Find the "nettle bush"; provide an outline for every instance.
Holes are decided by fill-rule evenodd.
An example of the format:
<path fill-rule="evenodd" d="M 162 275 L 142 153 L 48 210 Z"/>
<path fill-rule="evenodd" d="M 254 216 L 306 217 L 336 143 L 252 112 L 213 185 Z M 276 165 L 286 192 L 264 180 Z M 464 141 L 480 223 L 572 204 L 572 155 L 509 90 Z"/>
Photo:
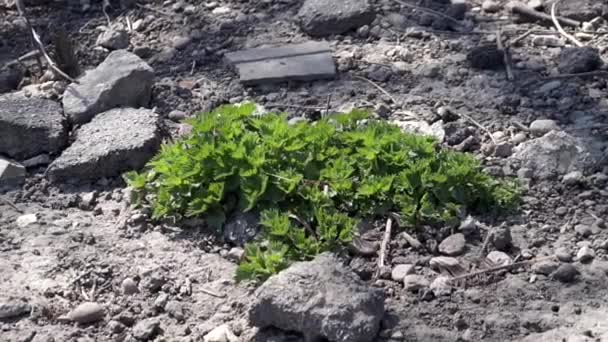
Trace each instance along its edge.
<path fill-rule="evenodd" d="M 397 127 L 386 122 L 373 120 L 363 111 L 332 115 L 315 122 L 289 125 L 285 114 L 254 115 L 255 104 L 222 106 L 210 113 L 202 114 L 188 122 L 194 127 L 190 135 L 176 142 L 165 145 L 141 173 L 129 173 L 124 176 L 133 189 L 138 203 L 145 202 L 152 206 L 154 218 L 173 217 L 177 218 L 202 217 L 210 227 L 221 230 L 227 216 L 234 211 L 261 211 L 261 232 L 256 240 L 245 247 L 245 259 L 238 268 L 237 278 L 261 281 L 287 267 L 292 261 L 307 260 L 324 251 L 337 251 L 352 241 L 360 220 L 378 218 L 395 211 L 410 226 L 444 223 L 455 219 L 460 209 L 478 213 L 498 213 L 514 209 L 518 202 L 518 193 L 514 184 L 494 179 L 481 171 L 479 163 L 473 156 L 440 148 L 433 138 L 404 133 Z"/>

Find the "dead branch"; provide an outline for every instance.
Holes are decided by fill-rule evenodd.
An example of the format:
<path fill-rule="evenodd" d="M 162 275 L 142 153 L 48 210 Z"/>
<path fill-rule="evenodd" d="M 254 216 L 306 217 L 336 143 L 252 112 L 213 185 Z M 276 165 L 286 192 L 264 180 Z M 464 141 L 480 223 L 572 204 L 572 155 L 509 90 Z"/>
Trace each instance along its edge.
<path fill-rule="evenodd" d="M 559 21 L 557 20 L 556 15 L 556 8 L 559 3 L 562 0 L 557 0 L 552 4 L 551 9 L 551 16 L 553 23 L 560 34 L 575 45 L 579 47 L 583 47 L 584 45 L 573 36 L 567 33 L 562 27 Z"/>
<path fill-rule="evenodd" d="M 378 263 L 377 274 L 379 274 L 385 265 L 385 259 L 387 251 L 387 247 L 390 241 L 392 230 L 393 218 L 389 217 L 386 222 L 385 230 L 381 244 L 379 252 Z"/>
<path fill-rule="evenodd" d="M 22 210 L 16 206 L 13 202 L 8 199 L 2 198 L 0 198 L 0 202 L 1 202 L 11 207 L 16 211 L 19 213 L 23 213 L 23 210 Z"/>
<path fill-rule="evenodd" d="M 221 298 L 225 298 L 226 296 L 226 294 L 220 293 L 218 293 L 214 291 L 204 288 L 200 288 L 200 291 L 206 294 L 210 295 L 214 297 Z"/>
<path fill-rule="evenodd" d="M 482 125 L 471 117 L 464 113 L 456 113 L 459 115 L 463 117 L 479 128 L 487 134 L 494 145 L 497 145 L 497 143 L 491 132 L 486 127 Z"/>
<path fill-rule="evenodd" d="M 539 12 L 523 4 L 520 3 L 516 3 L 511 6 L 511 12 L 518 14 L 523 17 L 537 21 L 547 26 L 553 25 L 553 20 L 551 16 L 541 12 Z M 559 17 L 555 18 L 562 24 L 571 27 L 577 28 L 581 26 L 581 22 L 567 18 Z"/>
<path fill-rule="evenodd" d="M 503 265 L 489 268 L 472 272 L 455 277 L 451 278 L 450 281 L 452 282 L 461 280 L 477 276 L 502 270 L 514 268 L 527 265 L 536 262 L 547 260 L 555 259 L 554 255 L 541 258 L 537 258 L 530 260 Z"/>
<path fill-rule="evenodd" d="M 501 29 L 499 28 L 498 28 L 496 33 L 497 37 L 496 36 L 497 46 L 498 50 L 502 52 L 503 54 L 503 62 L 504 60 L 506 74 L 509 81 L 513 80 L 514 78 L 511 66 L 511 62 L 509 52 L 509 48 L 504 45 L 502 41 Z"/>

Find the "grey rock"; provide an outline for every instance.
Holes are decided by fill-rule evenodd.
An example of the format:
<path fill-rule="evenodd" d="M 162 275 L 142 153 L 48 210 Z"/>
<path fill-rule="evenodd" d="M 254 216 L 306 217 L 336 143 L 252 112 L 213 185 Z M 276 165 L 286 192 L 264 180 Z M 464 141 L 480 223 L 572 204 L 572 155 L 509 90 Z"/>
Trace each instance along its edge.
<path fill-rule="evenodd" d="M 577 254 L 577 260 L 582 263 L 587 263 L 591 261 L 595 258 L 595 253 L 593 249 L 591 247 L 587 246 L 582 246 L 584 247 L 581 247 Z"/>
<path fill-rule="evenodd" d="M 529 0 L 527 4 L 527 6 L 536 10 L 542 10 L 544 6 L 543 0 Z"/>
<path fill-rule="evenodd" d="M 391 279 L 394 281 L 402 282 L 405 277 L 406 276 L 415 273 L 415 266 L 411 264 L 400 264 L 394 266 L 391 272 Z"/>
<path fill-rule="evenodd" d="M 306 0 L 300 9 L 297 16 L 303 31 L 312 36 L 324 36 L 344 33 L 350 30 L 356 29 L 364 25 L 369 25 L 374 20 L 375 14 L 371 5 L 367 0 L 343 0 L 339 1 L 325 0 Z"/>
<path fill-rule="evenodd" d="M 547 96 L 553 91 L 562 87 L 562 81 L 558 80 L 554 80 L 545 83 L 538 88 L 537 93 Z"/>
<path fill-rule="evenodd" d="M 21 163 L 24 167 L 29 168 L 44 165 L 48 165 L 51 161 L 50 156 L 47 154 L 40 154 L 40 155 L 24 160 Z"/>
<path fill-rule="evenodd" d="M 16 89 L 21 81 L 23 77 L 23 71 L 19 68 L 8 68 L 4 70 L 0 70 L 0 94 L 3 93 L 12 91 Z"/>
<path fill-rule="evenodd" d="M 23 214 L 25 215 L 21 215 L 16 219 L 16 223 L 18 227 L 23 228 L 32 224 L 36 223 L 38 220 L 38 216 L 35 214 Z"/>
<path fill-rule="evenodd" d="M 579 171 L 573 171 L 563 176 L 562 181 L 564 184 L 569 185 L 574 185 L 580 183 L 583 179 L 583 173 Z"/>
<path fill-rule="evenodd" d="M 449 236 L 440 243 L 438 247 L 439 252 L 445 255 L 451 256 L 455 256 L 460 255 L 464 252 L 466 243 L 465 242 L 465 236 L 461 233 L 457 233 Z"/>
<path fill-rule="evenodd" d="M 37 98 L 29 98 L 22 92 L 0 95 L 0 153 L 19 160 L 28 158 L 45 153 L 55 153 L 61 150 L 67 143 L 67 134 L 66 121 L 62 114 L 61 106 L 54 101 Z"/>
<path fill-rule="evenodd" d="M 429 287 L 433 292 L 434 296 L 446 296 L 451 294 L 453 290 L 453 287 L 451 282 L 451 278 L 447 276 L 440 276 L 433 280 Z"/>
<path fill-rule="evenodd" d="M 494 153 L 495 156 L 501 158 L 505 158 L 511 156 L 513 152 L 514 147 L 512 143 L 504 142 L 503 143 L 499 143 L 495 146 Z"/>
<path fill-rule="evenodd" d="M 104 308 L 100 304 L 93 302 L 84 302 L 75 308 L 67 314 L 67 318 L 72 321 L 77 323 L 84 324 L 93 323 L 102 320 L 105 316 L 105 312 Z"/>
<path fill-rule="evenodd" d="M 578 0 L 573 2 L 569 1 L 560 4 L 559 9 L 559 15 L 579 21 L 590 21 L 598 17 L 604 17 L 604 19 L 608 19 L 608 5 L 605 1 L 589 0 Z"/>
<path fill-rule="evenodd" d="M 492 244 L 496 247 L 497 250 L 502 251 L 507 251 L 512 245 L 512 238 L 510 228 L 507 226 L 501 226 L 495 228 L 494 232 L 491 239 Z"/>
<path fill-rule="evenodd" d="M 504 63 L 504 57 L 502 52 L 494 45 L 483 45 L 472 48 L 467 54 L 467 59 L 473 68 L 485 70 L 492 70 L 497 69 L 503 67 Z"/>
<path fill-rule="evenodd" d="M 173 300 L 171 301 L 170 301 L 165 305 L 164 310 L 172 317 L 179 321 L 180 321 L 184 320 L 185 316 L 184 311 L 184 304 L 178 301 Z"/>
<path fill-rule="evenodd" d="M 169 299 L 169 295 L 167 293 L 163 292 L 161 292 L 157 297 L 154 302 L 154 307 L 155 307 L 162 310 L 164 309 Z"/>
<path fill-rule="evenodd" d="M 430 259 L 429 264 L 430 268 L 435 270 L 440 271 L 443 269 L 449 269 L 457 267 L 460 265 L 458 259 L 451 257 L 434 257 Z"/>
<path fill-rule="evenodd" d="M 446 136 L 446 133 L 444 129 L 442 121 L 438 121 L 430 125 L 425 121 L 393 121 L 392 123 L 400 127 L 403 132 L 414 134 L 418 134 L 430 136 L 436 138 L 439 142 L 443 142 Z"/>
<path fill-rule="evenodd" d="M 132 335 L 138 340 L 143 341 L 147 341 L 153 339 L 159 333 L 160 329 L 160 321 L 156 318 L 149 318 L 139 322 L 133 327 L 132 331 Z"/>
<path fill-rule="evenodd" d="M 592 154 L 585 144 L 578 139 L 564 132 L 551 131 L 542 137 L 527 141 L 516 147 L 515 153 L 512 158 L 519 160 L 524 168 L 533 170 L 534 176 L 540 179 L 546 179 L 556 174 L 564 174 L 575 170 L 584 171 L 593 168 L 597 162 L 595 154 Z"/>
<path fill-rule="evenodd" d="M 587 46 L 588 47 L 571 47 L 565 48 L 560 52 L 559 57 L 558 69 L 560 73 L 567 74 L 580 73 L 594 71 L 601 67 L 602 61 L 599 51 L 595 48 Z"/>
<path fill-rule="evenodd" d="M 109 29 L 101 33 L 97 40 L 97 45 L 106 48 L 110 50 L 115 50 L 126 49 L 129 45 L 129 34 L 124 30 Z"/>
<path fill-rule="evenodd" d="M 186 113 L 183 111 L 177 110 L 173 110 L 168 114 L 168 118 L 173 121 L 178 122 L 179 122 L 183 120 L 187 117 L 187 113 Z"/>
<path fill-rule="evenodd" d="M 4 158 L 0 157 L 0 186 L 17 186 L 23 184 L 25 180 L 26 173 L 26 169 L 21 165 L 17 163 Z"/>
<path fill-rule="evenodd" d="M 110 53 L 106 59 L 96 68 L 88 72 L 78 80 L 79 84 L 70 84 L 64 93 L 63 104 L 65 113 L 74 124 L 81 124 L 88 122 L 97 114 L 115 107 L 123 106 L 138 107 L 147 106 L 150 100 L 154 77 L 154 70 L 140 58 L 134 54 L 124 50 L 118 50 Z"/>
<path fill-rule="evenodd" d="M 239 340 L 237 336 L 231 331 L 230 327 L 226 324 L 222 324 L 212 330 L 203 337 L 203 342 L 238 342 Z"/>
<path fill-rule="evenodd" d="M 192 39 L 191 37 L 185 36 L 176 36 L 172 38 L 171 43 L 174 48 L 178 50 L 181 50 L 185 48 L 191 43 Z"/>
<path fill-rule="evenodd" d="M 482 3 L 481 7 L 484 12 L 490 13 L 494 13 L 500 11 L 501 7 L 499 3 L 493 0 L 486 0 Z"/>
<path fill-rule="evenodd" d="M 536 120 L 531 123 L 529 128 L 531 133 L 532 133 L 538 136 L 541 136 L 553 130 L 558 131 L 560 130 L 559 126 L 554 120 L 544 119 L 540 119 Z"/>
<path fill-rule="evenodd" d="M 322 338 L 335 342 L 371 342 L 377 335 L 384 312 L 384 300 L 382 290 L 366 286 L 354 273 L 343 266 L 337 258 L 325 252 L 309 262 L 297 262 L 287 269 L 271 277 L 256 290 L 253 303 L 249 315 L 250 321 L 260 328 L 273 326 L 288 331 L 295 331 L 303 334 L 308 342 Z"/>
<path fill-rule="evenodd" d="M 563 247 L 558 247 L 557 249 L 556 247 L 555 253 L 554 253 L 558 260 L 562 262 L 571 262 L 572 260 L 572 256 L 570 252 L 567 248 Z"/>
<path fill-rule="evenodd" d="M 367 75 L 371 80 L 379 82 L 385 82 L 389 80 L 392 74 L 392 70 L 389 68 L 384 66 L 376 65 L 372 65 L 367 72 Z"/>
<path fill-rule="evenodd" d="M 550 260 L 544 260 L 536 262 L 532 265 L 531 269 L 533 273 L 538 274 L 549 276 L 549 275 L 557 270 L 560 265 L 560 263 L 556 261 Z"/>
<path fill-rule="evenodd" d="M 451 2 L 449 6 L 446 11 L 447 15 L 458 20 L 462 20 L 465 16 L 468 9 L 468 5 L 466 0 L 452 0 L 449 2 Z"/>
<path fill-rule="evenodd" d="M 31 312 L 32 308 L 30 304 L 20 301 L 9 301 L 7 302 L 0 302 L 0 319 L 11 319 L 22 316 Z"/>
<path fill-rule="evenodd" d="M 159 118 L 155 113 L 146 109 L 118 108 L 108 111 L 98 115 L 89 123 L 80 128 L 72 145 L 63 152 L 49 167 L 48 172 L 49 178 L 53 181 L 60 181 L 68 179 L 95 179 L 116 176 L 125 171 L 139 169 L 155 154 L 160 144 Z"/>
<path fill-rule="evenodd" d="M 552 275 L 552 279 L 553 278 L 561 282 L 568 283 L 573 282 L 580 273 L 574 265 L 567 263 L 562 263 Z"/>
<path fill-rule="evenodd" d="M 404 277 L 403 281 L 404 285 L 404 289 L 408 291 L 415 292 L 419 290 L 428 288 L 430 286 L 430 282 L 423 276 L 419 275 L 412 275 L 412 274 Z"/>
<path fill-rule="evenodd" d="M 592 235 L 593 235 L 593 230 L 591 226 L 584 224 L 579 224 L 575 225 L 574 229 L 577 235 L 582 236 L 580 237 L 586 238 Z"/>
<path fill-rule="evenodd" d="M 226 256 L 226 259 L 233 261 L 238 263 L 238 262 L 242 261 L 245 255 L 245 252 L 243 248 L 237 247 L 232 247 L 228 252 Z"/>
<path fill-rule="evenodd" d="M 139 292 L 138 286 L 136 282 L 131 278 L 126 278 L 122 281 L 121 286 L 123 294 L 127 295 L 131 295 Z"/>
<path fill-rule="evenodd" d="M 251 212 L 244 213 L 238 212 L 228 218 L 223 230 L 224 240 L 237 246 L 243 246 L 254 238 L 258 232 L 259 220 L 259 215 Z"/>
<path fill-rule="evenodd" d="M 397 28 L 406 29 L 408 26 L 408 21 L 407 17 L 399 13 L 391 12 L 393 13 L 388 13 L 386 16 L 387 21 L 394 27 Z"/>
<path fill-rule="evenodd" d="M 537 35 L 532 37 L 532 44 L 536 46 L 555 47 L 562 47 L 565 45 L 564 41 L 557 36 L 545 35 Z"/>
<path fill-rule="evenodd" d="M 499 251 L 491 251 L 486 257 L 486 259 L 490 260 L 491 262 L 497 266 L 503 266 L 508 265 L 512 263 L 512 258 L 507 254 L 503 252 Z"/>
<path fill-rule="evenodd" d="M 177 50 L 175 48 L 171 47 L 164 47 L 163 49 L 151 58 L 150 62 L 152 63 L 156 62 L 161 63 L 166 63 L 174 59 L 175 55 L 177 54 Z"/>

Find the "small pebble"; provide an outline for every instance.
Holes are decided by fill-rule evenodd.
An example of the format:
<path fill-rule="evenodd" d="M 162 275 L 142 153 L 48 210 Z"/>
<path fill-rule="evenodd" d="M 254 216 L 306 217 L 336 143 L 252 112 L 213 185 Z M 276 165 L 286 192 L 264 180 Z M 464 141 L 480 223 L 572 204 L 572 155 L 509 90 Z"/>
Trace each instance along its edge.
<path fill-rule="evenodd" d="M 404 284 L 404 288 L 409 291 L 415 292 L 421 289 L 425 289 L 425 288 L 429 287 L 430 283 L 429 282 L 425 277 L 418 275 L 406 275 L 403 280 Z"/>
<path fill-rule="evenodd" d="M 493 0 L 486 0 L 482 3 L 482 7 L 481 5 L 483 11 L 489 13 L 494 13 L 500 11 L 501 7 L 499 3 Z"/>
<path fill-rule="evenodd" d="M 595 253 L 591 247 L 587 246 L 584 246 L 578 251 L 577 256 L 577 260 L 581 262 L 582 263 L 587 263 L 591 261 L 595 257 Z"/>
<path fill-rule="evenodd" d="M 410 264 L 402 264 L 394 266 L 391 272 L 391 280 L 396 281 L 400 282 L 404 280 L 405 276 L 416 273 L 415 272 L 415 266 Z"/>
<path fill-rule="evenodd" d="M 82 324 L 93 323 L 102 320 L 105 315 L 104 307 L 99 304 L 94 302 L 84 302 L 71 311 L 67 314 L 67 318 L 72 321 Z"/>
<path fill-rule="evenodd" d="M 125 278 L 122 283 L 121 285 L 123 293 L 123 294 L 128 295 L 134 294 L 138 292 L 139 292 L 139 290 L 136 282 L 131 278 Z"/>
<path fill-rule="evenodd" d="M 573 282 L 580 273 L 573 265 L 568 263 L 565 263 L 560 265 L 556 271 L 552 274 L 552 277 L 557 280 L 566 283 Z"/>

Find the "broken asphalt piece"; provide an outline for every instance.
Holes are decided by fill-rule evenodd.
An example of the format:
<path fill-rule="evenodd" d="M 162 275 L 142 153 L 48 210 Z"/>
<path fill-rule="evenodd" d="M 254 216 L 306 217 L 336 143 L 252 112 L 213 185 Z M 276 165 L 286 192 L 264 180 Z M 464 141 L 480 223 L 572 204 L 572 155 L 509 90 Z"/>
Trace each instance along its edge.
<path fill-rule="evenodd" d="M 327 253 L 319 255 L 312 261 L 295 263 L 287 269 L 271 277 L 257 289 L 249 316 L 251 323 L 261 328 L 273 326 L 286 331 L 295 331 L 304 334 L 307 341 L 326 340 L 334 342 L 370 342 L 374 340 L 379 330 L 384 311 L 384 298 L 382 290 L 370 287 L 362 281 L 351 270 L 344 267 L 336 257 Z"/>
<path fill-rule="evenodd" d="M 158 115 L 147 109 L 119 108 L 99 114 L 89 123 L 82 126 L 77 132 L 75 142 L 63 152 L 49 167 L 48 172 L 49 178 L 53 181 L 62 181 L 68 179 L 88 180 L 116 176 L 125 171 L 139 169 L 154 155 L 160 144 L 160 132 Z"/>
<path fill-rule="evenodd" d="M 73 124 L 83 124 L 89 122 L 97 114 L 116 107 L 124 106 L 135 107 L 146 107 L 150 100 L 152 87 L 154 80 L 154 71 L 149 65 L 136 55 L 125 50 L 117 50 L 110 53 L 106 59 L 96 68 L 88 72 L 78 80 L 79 84 L 70 84 L 64 93 L 63 104 L 65 113 Z"/>
<path fill-rule="evenodd" d="M 306 0 L 300 9 L 297 16 L 303 31 L 312 36 L 326 36 L 334 34 L 341 34 L 351 30 L 356 29 L 362 26 L 371 24 L 375 17 L 373 9 L 368 0 L 342 0 L 338 1 L 330 0 Z"/>
<path fill-rule="evenodd" d="M 45 153 L 54 153 L 59 151 L 67 144 L 67 136 L 66 121 L 63 116 L 60 105 L 54 101 L 32 97 L 28 97 L 22 92 L 0 95 L 0 153 L 19 160 L 30 158 Z"/>
<path fill-rule="evenodd" d="M 257 48 L 227 53 L 225 57 L 227 61 L 235 66 L 240 76 L 240 81 L 245 84 L 251 85 L 272 83 L 288 81 L 309 81 L 321 79 L 329 79 L 335 77 L 336 73 L 335 65 L 331 55 L 331 48 L 327 42 L 317 42 L 312 41 L 304 43 L 269 48 Z"/>

